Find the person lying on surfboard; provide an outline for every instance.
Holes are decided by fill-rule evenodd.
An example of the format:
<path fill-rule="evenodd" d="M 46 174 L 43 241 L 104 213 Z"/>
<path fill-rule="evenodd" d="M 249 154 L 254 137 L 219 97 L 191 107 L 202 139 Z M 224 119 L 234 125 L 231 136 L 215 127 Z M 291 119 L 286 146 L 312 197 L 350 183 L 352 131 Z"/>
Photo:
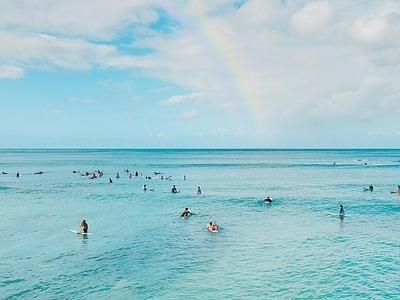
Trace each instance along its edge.
<path fill-rule="evenodd" d="M 89 232 L 88 231 L 88 225 L 86 221 L 87 220 L 82 220 L 81 224 L 80 225 L 82 228 L 82 230 L 77 232 L 77 234 L 81 234 Z"/>
<path fill-rule="evenodd" d="M 192 215 L 192 212 L 187 208 L 185 208 L 185 209 L 181 215 L 180 214 L 180 218 L 185 218 L 190 215 Z"/>
<path fill-rule="evenodd" d="M 265 199 L 264 200 L 264 205 L 270 204 L 272 202 L 272 198 L 269 197 L 269 196 Z"/>

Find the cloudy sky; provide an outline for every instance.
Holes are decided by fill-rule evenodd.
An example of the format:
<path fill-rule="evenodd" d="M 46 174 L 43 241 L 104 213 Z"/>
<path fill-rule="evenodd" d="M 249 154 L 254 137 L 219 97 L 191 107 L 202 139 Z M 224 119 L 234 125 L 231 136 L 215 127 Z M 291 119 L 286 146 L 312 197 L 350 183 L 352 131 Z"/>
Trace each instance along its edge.
<path fill-rule="evenodd" d="M 207 148 L 335 148 L 400 147 L 400 1 L 366 0 L 305 1 L 301 0 L 200 0 L 70 0 L 66 1 L 40 0 L 21 1 L 1 0 L 0 19 L 0 147 Z"/>

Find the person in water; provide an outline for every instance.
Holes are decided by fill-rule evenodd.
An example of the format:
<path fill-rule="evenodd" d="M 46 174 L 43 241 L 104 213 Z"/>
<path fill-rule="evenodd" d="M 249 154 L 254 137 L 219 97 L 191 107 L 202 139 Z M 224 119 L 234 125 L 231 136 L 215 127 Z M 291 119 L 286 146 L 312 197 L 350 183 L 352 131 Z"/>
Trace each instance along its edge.
<path fill-rule="evenodd" d="M 211 222 L 207 225 L 207 229 L 213 231 L 218 231 L 218 224 L 217 226 L 216 222 Z"/>
<path fill-rule="evenodd" d="M 269 197 L 269 196 L 265 199 L 264 200 L 264 204 L 270 204 L 272 202 L 272 198 Z"/>
<path fill-rule="evenodd" d="M 147 190 L 147 188 L 146 184 L 144 184 L 142 190 L 145 191 Z"/>
<path fill-rule="evenodd" d="M 397 189 L 397 193 L 400 193 L 400 185 L 398 185 Z"/>
<path fill-rule="evenodd" d="M 177 193 L 178 192 L 174 184 L 171 191 L 171 193 Z"/>
<path fill-rule="evenodd" d="M 109 179 L 109 183 L 113 183 L 112 179 L 110 177 Z"/>
<path fill-rule="evenodd" d="M 82 230 L 77 232 L 77 234 L 81 234 L 89 232 L 88 231 L 88 225 L 86 221 L 87 220 L 82 220 L 81 224 L 80 225 L 82 228 Z"/>
<path fill-rule="evenodd" d="M 197 193 L 196 191 L 197 194 L 201 194 L 201 189 L 198 185 Z"/>
<path fill-rule="evenodd" d="M 192 212 L 187 208 L 185 208 L 185 209 L 181 215 L 180 214 L 180 218 L 185 218 L 190 215 L 192 215 Z"/>
<path fill-rule="evenodd" d="M 340 216 L 344 216 L 345 212 L 344 213 L 344 209 L 342 205 L 339 205 L 340 211 L 339 209 L 339 214 Z"/>
<path fill-rule="evenodd" d="M 372 191 L 373 191 L 374 188 L 372 184 L 369 185 L 369 190 Z"/>

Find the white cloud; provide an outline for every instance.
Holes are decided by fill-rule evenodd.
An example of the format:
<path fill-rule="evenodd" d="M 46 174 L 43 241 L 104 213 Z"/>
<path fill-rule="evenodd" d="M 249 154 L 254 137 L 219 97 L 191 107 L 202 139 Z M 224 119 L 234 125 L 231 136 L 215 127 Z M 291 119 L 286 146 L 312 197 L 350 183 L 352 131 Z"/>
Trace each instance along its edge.
<path fill-rule="evenodd" d="M 386 40 L 392 42 L 399 43 L 400 35 L 400 3 L 388 2 L 385 5 L 373 10 L 357 19 L 352 26 L 350 30 L 350 36 L 359 42 L 370 43 L 378 43 Z"/>
<path fill-rule="evenodd" d="M 317 2 L 306 3 L 302 9 L 292 15 L 291 20 L 291 27 L 293 31 L 299 35 L 305 36 L 314 34 L 321 29 L 329 24 L 332 20 L 334 16 L 334 10 L 332 5 L 328 2 L 319 1 Z"/>
<path fill-rule="evenodd" d="M 182 116 L 182 120 L 187 120 L 195 118 L 199 115 L 199 112 L 196 110 L 190 110 L 192 111 L 187 111 L 183 112 Z"/>
<path fill-rule="evenodd" d="M 77 98 L 71 97 L 73 98 L 67 98 L 65 101 L 68 103 L 84 103 L 89 104 L 98 103 L 99 101 L 98 99 L 92 98 Z"/>
<path fill-rule="evenodd" d="M 13 66 L 0 66 L 0 78 L 3 78 L 16 79 L 24 77 L 24 71 L 22 68 Z"/>
<path fill-rule="evenodd" d="M 186 95 L 177 95 L 173 96 L 168 99 L 162 101 L 158 104 L 165 106 L 168 106 L 182 104 L 193 104 L 201 102 L 201 98 L 204 97 L 204 93 L 199 92 L 197 93 L 193 93 Z"/>
<path fill-rule="evenodd" d="M 47 119 L 54 119 L 59 117 L 60 113 L 60 111 L 56 109 L 49 111 L 45 110 L 42 112 L 43 116 Z"/>

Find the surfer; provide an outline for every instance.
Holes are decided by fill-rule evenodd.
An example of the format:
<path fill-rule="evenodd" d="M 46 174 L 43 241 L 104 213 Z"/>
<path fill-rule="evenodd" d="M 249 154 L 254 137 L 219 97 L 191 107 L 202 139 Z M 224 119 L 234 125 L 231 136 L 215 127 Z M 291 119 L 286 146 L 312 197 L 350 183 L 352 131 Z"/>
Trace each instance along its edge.
<path fill-rule="evenodd" d="M 77 234 L 81 234 L 89 232 L 88 231 L 88 224 L 87 224 L 85 219 L 83 219 L 80 225 L 82 228 L 82 230 L 77 232 Z"/>
<path fill-rule="evenodd" d="M 264 200 L 264 205 L 270 204 L 272 202 L 272 198 L 269 197 L 269 196 L 265 199 Z"/>
<path fill-rule="evenodd" d="M 183 179 L 184 180 L 186 180 L 186 176 L 184 174 Z"/>
<path fill-rule="evenodd" d="M 192 212 L 187 208 L 185 208 L 185 209 L 181 215 L 180 214 L 180 218 L 185 218 L 190 215 L 192 215 Z"/>
<path fill-rule="evenodd" d="M 397 192 L 398 193 L 400 193 L 400 185 L 398 185 Z"/>
<path fill-rule="evenodd" d="M 211 231 L 218 231 L 218 224 L 217 226 L 216 222 L 211 222 L 207 225 L 207 229 Z"/>
<path fill-rule="evenodd" d="M 340 209 L 339 212 L 339 216 L 344 216 L 345 212 L 344 214 L 344 209 L 342 205 L 339 205 Z"/>
<path fill-rule="evenodd" d="M 372 184 L 369 185 L 369 190 L 372 191 L 373 191 L 374 188 Z"/>
<path fill-rule="evenodd" d="M 112 179 L 110 177 L 109 179 L 109 183 L 113 183 Z"/>
<path fill-rule="evenodd" d="M 144 184 L 142 190 L 145 191 L 147 190 L 146 184 Z"/>
<path fill-rule="evenodd" d="M 200 194 L 201 194 L 201 189 L 198 185 L 197 192 L 195 193 Z"/>
<path fill-rule="evenodd" d="M 18 171 L 16 174 L 17 179 L 19 176 L 20 178 L 20 173 Z"/>
<path fill-rule="evenodd" d="M 116 173 L 116 178 L 120 178 L 120 177 L 119 173 Z"/>
<path fill-rule="evenodd" d="M 178 192 L 174 184 L 171 190 L 171 193 L 177 193 Z"/>

